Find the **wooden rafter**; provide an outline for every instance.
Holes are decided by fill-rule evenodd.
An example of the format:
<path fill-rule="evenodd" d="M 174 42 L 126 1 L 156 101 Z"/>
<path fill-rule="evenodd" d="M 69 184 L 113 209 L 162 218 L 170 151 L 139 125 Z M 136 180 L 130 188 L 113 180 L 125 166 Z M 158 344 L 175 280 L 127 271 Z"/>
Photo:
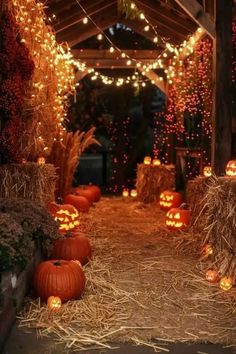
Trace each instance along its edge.
<path fill-rule="evenodd" d="M 155 19 L 156 17 L 156 19 L 172 28 L 175 27 L 179 31 L 185 33 L 187 32 L 187 34 L 195 31 L 196 29 L 196 25 L 187 15 L 185 16 L 180 16 L 180 14 L 173 10 L 169 9 L 169 10 L 162 5 L 157 3 L 153 0 L 136 0 L 136 2 L 140 9 L 144 11 L 147 15 Z"/>
<path fill-rule="evenodd" d="M 210 19 L 209 15 L 205 13 L 203 8 L 199 3 L 197 0 L 175 0 L 178 5 L 182 7 L 182 9 L 186 11 L 186 12 L 196 23 L 207 31 L 210 36 L 214 39 L 215 37 L 215 31 L 214 22 Z"/>
<path fill-rule="evenodd" d="M 64 31 L 73 26 L 81 22 L 84 17 L 84 12 L 80 10 L 78 11 L 71 11 L 69 16 L 65 15 L 61 21 L 56 25 L 55 24 L 55 29 L 56 33 L 58 33 Z M 114 0 L 109 3 L 108 4 L 106 0 L 102 3 L 97 3 L 92 6 L 88 8 L 86 8 L 86 10 L 89 16 L 93 16 L 97 14 L 101 13 L 104 11 L 109 11 L 116 1 L 117 0 Z"/>
<path fill-rule="evenodd" d="M 152 70 L 145 72 L 145 76 L 151 80 L 155 86 L 157 86 L 167 97 L 168 95 L 168 90 L 167 86 L 166 81 L 160 81 L 160 79 L 158 75 Z"/>

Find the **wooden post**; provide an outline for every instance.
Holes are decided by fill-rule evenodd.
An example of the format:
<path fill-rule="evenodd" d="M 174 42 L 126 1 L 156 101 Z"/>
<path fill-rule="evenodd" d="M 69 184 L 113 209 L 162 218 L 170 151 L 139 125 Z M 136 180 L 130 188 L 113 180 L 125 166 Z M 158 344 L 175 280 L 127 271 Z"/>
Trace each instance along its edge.
<path fill-rule="evenodd" d="M 213 169 L 216 175 L 223 175 L 225 170 L 226 165 L 231 156 L 232 121 L 232 24 L 233 2 L 232 0 L 225 1 L 219 0 L 215 0 L 215 26 L 216 36 L 214 42 L 214 53 L 213 58 L 214 62 L 213 75 L 213 81 L 215 81 L 213 96 L 213 111 L 212 134 L 212 149 L 211 153 L 212 157 L 212 163 Z"/>

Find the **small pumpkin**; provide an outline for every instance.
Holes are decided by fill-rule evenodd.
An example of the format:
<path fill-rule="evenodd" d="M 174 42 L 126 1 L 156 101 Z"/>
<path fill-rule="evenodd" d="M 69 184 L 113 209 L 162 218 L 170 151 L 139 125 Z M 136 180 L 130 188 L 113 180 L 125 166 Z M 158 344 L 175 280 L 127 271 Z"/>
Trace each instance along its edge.
<path fill-rule="evenodd" d="M 92 252 L 91 247 L 89 240 L 84 234 L 80 233 L 77 232 L 62 239 L 59 239 L 55 240 L 52 255 L 52 257 L 56 259 L 73 260 L 79 260 L 82 265 L 86 264 L 89 260 L 91 257 Z"/>
<path fill-rule="evenodd" d="M 166 217 L 166 224 L 169 229 L 174 230 L 181 230 L 186 229 L 186 228 L 190 223 L 190 218 L 191 214 L 189 210 L 183 208 L 185 207 L 181 206 L 179 207 L 181 208 L 172 208 L 167 212 Z"/>
<path fill-rule="evenodd" d="M 144 164 L 146 165 L 150 165 L 152 160 L 150 156 L 146 156 L 144 159 Z"/>
<path fill-rule="evenodd" d="M 159 204 L 161 209 L 165 210 L 169 210 L 169 209 L 178 207 L 183 203 L 183 199 L 182 194 L 174 191 L 166 190 L 161 193 L 160 196 Z"/>
<path fill-rule="evenodd" d="M 128 189 L 124 189 L 122 192 L 122 196 L 125 197 L 129 197 L 129 190 Z"/>
<path fill-rule="evenodd" d="M 49 204 L 48 209 L 50 213 L 59 224 L 59 231 L 64 232 L 66 232 L 74 229 L 80 225 L 80 221 L 79 220 L 80 216 L 77 210 L 73 205 L 67 204 L 58 204 L 54 202 L 53 202 Z"/>
<path fill-rule="evenodd" d="M 152 162 L 153 165 L 156 166 L 160 166 L 161 165 L 161 161 L 158 159 L 154 158 Z"/>
<path fill-rule="evenodd" d="M 130 193 L 130 196 L 134 198 L 136 198 L 138 194 L 137 195 L 137 190 L 136 189 L 132 189 Z"/>
<path fill-rule="evenodd" d="M 87 186 L 89 190 L 91 190 L 93 192 L 94 196 L 94 201 L 95 203 L 99 201 L 101 198 L 101 189 L 96 185 L 91 185 L 91 184 Z"/>
<path fill-rule="evenodd" d="M 233 281 L 232 277 L 228 276 L 225 276 L 221 278 L 220 283 L 220 288 L 225 291 L 229 291 L 232 287 L 233 285 Z"/>
<path fill-rule="evenodd" d="M 88 201 L 84 196 L 80 196 L 72 194 L 69 194 L 65 196 L 64 201 L 66 203 L 72 204 L 79 212 L 87 213 L 89 211 L 90 205 Z"/>
<path fill-rule="evenodd" d="M 225 171 L 227 176 L 231 177 L 235 177 L 236 175 L 236 160 L 230 160 L 227 164 L 226 169 Z"/>
<path fill-rule="evenodd" d="M 57 311 L 61 308 L 62 304 L 62 302 L 60 298 L 61 297 L 55 296 L 49 296 L 49 298 L 47 300 L 47 305 L 49 309 L 53 311 Z"/>
<path fill-rule="evenodd" d="M 206 276 L 206 280 L 213 283 L 218 281 L 219 277 L 219 273 L 215 270 L 209 269 L 208 271 L 207 269 Z"/>
<path fill-rule="evenodd" d="M 36 268 L 34 275 L 34 286 L 36 293 L 41 299 L 42 301 L 46 301 L 51 296 L 57 296 L 61 299 L 62 303 L 74 299 L 78 299 L 84 291 L 85 283 L 85 276 L 83 270 L 81 266 L 78 262 L 63 260 L 50 260 L 41 262 Z"/>
<path fill-rule="evenodd" d="M 203 171 L 203 175 L 206 177 L 210 177 L 212 174 L 212 170 L 211 166 L 204 166 Z"/>

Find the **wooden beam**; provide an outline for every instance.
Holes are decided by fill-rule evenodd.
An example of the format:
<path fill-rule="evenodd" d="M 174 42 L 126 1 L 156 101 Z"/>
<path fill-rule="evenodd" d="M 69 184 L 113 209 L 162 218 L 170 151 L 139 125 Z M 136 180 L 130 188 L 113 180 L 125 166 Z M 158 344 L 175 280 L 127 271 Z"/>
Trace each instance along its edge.
<path fill-rule="evenodd" d="M 138 20 L 134 20 L 122 19 L 121 22 L 146 38 L 152 41 L 155 36 L 155 34 L 151 30 L 147 32 L 145 31 L 144 30 L 144 26 L 142 22 Z M 185 36 L 180 35 L 174 32 L 170 29 L 164 29 L 159 27 L 156 30 L 159 35 L 163 37 L 169 38 L 171 43 L 176 45 L 181 43 L 185 38 Z"/>
<path fill-rule="evenodd" d="M 139 8 L 144 11 L 147 15 L 163 23 L 165 23 L 170 26 L 169 27 L 177 29 L 181 32 L 186 33 L 191 33 L 195 31 L 197 26 L 195 22 L 190 19 L 187 15 L 183 15 L 176 11 L 170 8 L 165 7 L 160 4 L 157 3 L 153 0 L 136 0 L 136 2 Z"/>
<path fill-rule="evenodd" d="M 205 13 L 203 8 L 199 3 L 197 0 L 175 0 L 179 6 L 181 6 L 183 10 L 185 10 L 188 15 L 200 26 L 207 31 L 210 36 L 214 39 L 215 37 L 215 31 L 214 22 L 210 19 L 209 15 Z"/>
<path fill-rule="evenodd" d="M 215 25 L 216 37 L 214 41 L 214 76 L 215 85 L 213 99 L 213 111 L 212 134 L 212 163 L 213 169 L 216 175 L 220 175 L 224 174 L 225 168 L 228 161 L 231 157 L 232 124 L 232 44 L 232 30 L 233 4 L 232 0 L 225 1 L 219 0 L 215 0 Z"/>
<path fill-rule="evenodd" d="M 59 23 L 55 25 L 55 29 L 56 33 L 59 33 L 81 22 L 84 17 L 85 16 L 83 11 L 79 10 L 80 11 L 73 11 L 73 9 L 72 9 L 69 16 L 65 15 L 64 15 L 62 20 L 59 20 Z M 99 3 L 93 4 L 93 6 L 86 9 L 87 12 L 89 16 L 97 15 L 101 12 L 105 11 L 109 11 L 109 8 L 113 6 L 115 4 L 116 0 L 114 0 L 109 3 L 105 2 L 103 3 L 103 7 L 101 3 Z"/>
<path fill-rule="evenodd" d="M 106 59 L 119 60 L 120 55 L 116 52 L 111 53 L 109 50 L 105 49 L 74 49 L 73 48 L 72 53 L 74 57 L 82 60 L 83 61 L 89 59 L 99 60 L 102 59 Z M 127 56 L 128 56 L 140 61 L 145 60 L 151 61 L 156 60 L 161 51 L 161 47 L 160 50 L 124 50 Z M 123 60 L 127 61 L 127 58 Z"/>
<path fill-rule="evenodd" d="M 151 80 L 155 86 L 157 86 L 167 97 L 168 95 L 168 91 L 166 81 L 162 80 L 161 82 L 160 78 L 154 71 L 150 70 L 151 71 L 145 72 L 145 76 Z"/>

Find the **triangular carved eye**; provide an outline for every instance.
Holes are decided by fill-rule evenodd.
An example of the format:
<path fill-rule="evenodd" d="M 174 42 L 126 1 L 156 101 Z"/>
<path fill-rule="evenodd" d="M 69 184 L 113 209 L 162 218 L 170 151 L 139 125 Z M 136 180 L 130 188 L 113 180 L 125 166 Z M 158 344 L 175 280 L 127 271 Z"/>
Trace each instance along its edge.
<path fill-rule="evenodd" d="M 174 216 L 175 219 L 180 219 L 180 213 L 176 213 Z"/>

